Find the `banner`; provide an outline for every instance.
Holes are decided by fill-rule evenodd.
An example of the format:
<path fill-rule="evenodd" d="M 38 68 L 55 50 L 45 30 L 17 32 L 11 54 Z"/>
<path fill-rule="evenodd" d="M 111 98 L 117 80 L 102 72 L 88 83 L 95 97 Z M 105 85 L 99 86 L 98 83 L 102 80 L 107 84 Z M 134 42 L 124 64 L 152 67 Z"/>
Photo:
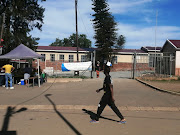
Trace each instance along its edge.
<path fill-rule="evenodd" d="M 83 71 L 87 70 L 91 71 L 92 69 L 92 62 L 90 61 L 88 62 L 81 62 L 67 63 L 62 63 L 61 67 L 62 71 Z"/>

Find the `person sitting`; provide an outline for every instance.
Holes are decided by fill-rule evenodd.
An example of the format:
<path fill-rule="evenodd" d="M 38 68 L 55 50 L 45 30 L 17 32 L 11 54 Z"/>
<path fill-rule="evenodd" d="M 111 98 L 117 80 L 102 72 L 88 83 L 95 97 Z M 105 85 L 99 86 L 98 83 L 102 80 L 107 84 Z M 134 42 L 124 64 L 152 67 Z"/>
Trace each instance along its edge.
<path fill-rule="evenodd" d="M 32 69 L 30 67 L 29 68 L 27 64 L 24 70 L 24 75 L 25 85 L 29 84 L 28 83 L 28 79 L 29 79 L 32 72 Z"/>

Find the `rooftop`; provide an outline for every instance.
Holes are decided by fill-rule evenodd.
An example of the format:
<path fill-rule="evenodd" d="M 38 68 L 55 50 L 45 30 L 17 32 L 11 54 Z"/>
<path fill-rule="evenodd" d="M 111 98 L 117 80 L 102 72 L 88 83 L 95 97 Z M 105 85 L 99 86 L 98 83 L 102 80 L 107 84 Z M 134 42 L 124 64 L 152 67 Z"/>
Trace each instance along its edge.
<path fill-rule="evenodd" d="M 180 40 L 169 40 L 175 47 L 180 48 Z"/>

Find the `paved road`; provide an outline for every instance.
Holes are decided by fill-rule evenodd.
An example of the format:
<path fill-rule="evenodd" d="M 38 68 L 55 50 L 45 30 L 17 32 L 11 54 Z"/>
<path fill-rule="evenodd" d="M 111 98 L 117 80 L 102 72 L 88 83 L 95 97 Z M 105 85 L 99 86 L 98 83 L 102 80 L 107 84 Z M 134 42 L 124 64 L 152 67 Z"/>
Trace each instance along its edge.
<path fill-rule="evenodd" d="M 52 110 L 48 111 L 40 110 L 29 110 L 16 113 L 13 114 L 12 117 L 8 117 L 10 119 L 4 123 L 4 117 L 7 118 L 7 112 L 5 110 L 0 112 L 0 125 L 5 132 L 9 133 L 13 131 L 16 132 L 16 135 L 81 135 L 123 135 L 180 135 L 180 116 L 179 112 L 162 112 L 140 111 L 141 112 L 133 111 L 121 111 L 125 116 L 127 120 L 127 124 L 123 125 L 117 123 L 118 117 L 111 111 L 104 111 L 102 116 L 104 117 L 100 119 L 100 123 L 96 124 L 89 123 L 90 119 L 90 115 L 89 114 L 93 114 L 93 111 L 89 111 L 88 114 L 84 111 L 80 110 Z M 7 126 L 8 124 L 8 128 L 4 128 Z M 1 135 L 2 129 L 0 133 Z"/>
<path fill-rule="evenodd" d="M 45 98 L 45 94 L 52 94 L 51 97 L 55 104 L 58 105 L 97 105 L 100 99 L 103 94 L 103 90 L 101 93 L 96 93 L 95 90 L 102 87 L 103 79 L 90 79 L 79 82 L 58 83 L 50 84 L 47 83 L 42 85 L 39 89 L 37 86 L 33 88 L 32 87 L 28 88 L 26 86 L 22 86 L 16 85 L 14 90 L 7 90 L 4 88 L 0 88 L 0 101 L 1 105 L 14 105 L 18 104 L 35 105 L 50 105 L 49 101 Z M 114 79 L 114 90 L 115 98 L 117 106 L 131 106 L 140 107 L 138 106 L 147 107 L 180 107 L 180 97 L 178 96 L 160 92 L 146 86 L 140 83 L 135 80 L 129 79 Z"/>
<path fill-rule="evenodd" d="M 93 115 L 96 111 L 97 105 L 103 93 L 96 93 L 95 90 L 101 87 L 104 79 L 90 79 L 79 82 L 57 83 L 52 84 L 48 83 L 44 84 L 40 88 L 36 86 L 28 88 L 26 86 L 16 85 L 14 90 L 7 90 L 1 87 L 0 90 L 0 122 L 1 130 L 0 135 L 1 135 L 3 131 L 8 133 L 14 131 L 15 135 L 38 135 L 40 134 L 47 135 L 51 134 L 56 135 L 71 135 L 75 134 L 90 135 L 94 134 L 105 135 L 113 134 L 114 135 L 138 135 L 142 134 L 151 135 L 180 135 L 180 97 L 178 96 L 160 92 L 146 86 L 134 80 L 128 79 L 114 79 L 115 102 L 129 123 L 122 125 L 117 124 L 118 119 L 116 115 L 111 111 L 109 107 L 106 107 L 99 124 L 93 124 L 89 123 L 90 115 Z M 17 107 L 14 109 L 11 107 Z M 124 106 L 127 109 L 123 109 Z"/>

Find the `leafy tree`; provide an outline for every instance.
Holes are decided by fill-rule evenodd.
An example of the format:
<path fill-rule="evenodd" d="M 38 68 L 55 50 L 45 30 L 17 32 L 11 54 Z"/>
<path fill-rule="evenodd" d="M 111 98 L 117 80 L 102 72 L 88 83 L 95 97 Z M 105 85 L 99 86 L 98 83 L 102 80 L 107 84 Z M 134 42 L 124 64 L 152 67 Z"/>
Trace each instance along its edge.
<path fill-rule="evenodd" d="M 123 49 L 124 47 L 124 45 L 126 41 L 125 37 L 122 35 L 120 35 L 117 40 L 117 42 L 115 46 L 113 46 L 117 49 Z"/>
<path fill-rule="evenodd" d="M 111 56 L 112 48 L 115 44 L 117 39 L 116 36 L 117 36 L 116 29 L 117 24 L 114 20 L 114 18 L 109 11 L 109 5 L 107 4 L 107 0 L 92 0 L 93 4 L 91 5 L 95 6 L 91 9 L 93 9 L 95 13 L 92 16 L 95 18 L 91 21 L 93 21 L 93 26 L 95 31 L 95 35 L 94 38 L 96 39 L 95 46 L 102 49 L 99 52 L 99 57 L 104 59 L 105 60 L 110 60 Z"/>
<path fill-rule="evenodd" d="M 56 38 L 55 43 L 54 41 L 51 45 L 50 43 L 50 46 L 63 46 L 63 44 L 62 40 L 61 40 L 58 38 Z"/>
<path fill-rule="evenodd" d="M 41 1 L 47 1 L 45 0 L 1 0 L 0 3 L 0 12 L 1 16 L 4 12 L 5 14 L 5 20 L 3 38 L 4 39 L 3 46 L 3 50 L 5 50 L 5 53 L 9 52 L 20 44 L 22 43 L 33 49 L 35 49 L 35 45 L 38 45 L 37 40 L 39 40 L 39 38 L 35 38 L 30 35 L 30 32 L 35 28 L 41 30 L 43 22 L 44 15 L 43 14 L 45 10 L 44 8 L 40 6 L 38 2 Z M 0 19 L 2 23 L 2 15 L 0 18 Z"/>
<path fill-rule="evenodd" d="M 65 38 L 61 40 L 58 38 L 56 38 L 56 41 L 49 45 L 52 46 L 62 46 L 71 47 L 69 46 L 74 47 L 76 47 L 76 34 L 73 33 L 69 38 Z M 88 38 L 87 40 L 87 36 L 85 34 L 82 34 L 78 35 L 78 41 L 79 47 L 84 48 L 90 48 L 91 46 L 91 42 Z"/>

